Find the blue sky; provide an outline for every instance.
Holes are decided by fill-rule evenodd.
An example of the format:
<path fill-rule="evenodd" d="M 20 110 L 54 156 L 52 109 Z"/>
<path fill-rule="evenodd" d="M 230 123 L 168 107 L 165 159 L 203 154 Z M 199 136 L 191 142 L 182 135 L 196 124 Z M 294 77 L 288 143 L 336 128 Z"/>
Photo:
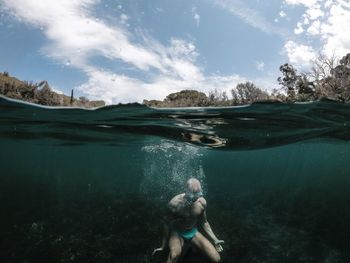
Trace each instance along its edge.
<path fill-rule="evenodd" d="M 263 89 L 270 90 L 278 87 L 279 65 L 289 62 L 301 71 L 309 71 L 312 61 L 320 54 L 341 57 L 350 51 L 350 0 L 344 0 L 146 0 L 0 0 L 0 71 L 7 71 L 12 75 L 22 79 L 37 82 L 46 79 L 55 90 L 68 94 L 74 89 L 76 96 L 85 96 L 91 99 L 103 99 L 108 103 L 131 102 L 146 99 L 162 99 L 170 93 L 186 89 L 195 89 L 206 93 L 215 89 L 228 92 L 240 82 L 251 81 Z"/>

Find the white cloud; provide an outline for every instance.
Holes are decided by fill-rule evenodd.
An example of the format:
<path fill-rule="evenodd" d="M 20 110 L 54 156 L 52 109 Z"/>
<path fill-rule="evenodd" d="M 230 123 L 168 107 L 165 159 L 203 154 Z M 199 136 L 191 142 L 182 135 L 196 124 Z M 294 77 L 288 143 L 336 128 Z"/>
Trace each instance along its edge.
<path fill-rule="evenodd" d="M 298 22 L 297 25 L 298 26 L 294 29 L 294 33 L 298 35 L 299 34 L 303 33 L 304 31 L 302 24 L 303 23 Z"/>
<path fill-rule="evenodd" d="M 318 20 L 314 21 L 313 21 L 311 25 L 308 27 L 307 32 L 310 35 L 316 35 L 320 34 L 320 30 L 321 22 Z"/>
<path fill-rule="evenodd" d="M 156 13 L 160 13 L 164 12 L 163 8 L 157 7 L 156 6 L 155 11 Z"/>
<path fill-rule="evenodd" d="M 324 4 L 325 9 L 326 8 L 328 8 L 333 4 L 333 0 L 326 0 Z"/>
<path fill-rule="evenodd" d="M 279 16 L 282 18 L 286 17 L 287 15 L 284 11 L 280 11 Z"/>
<path fill-rule="evenodd" d="M 232 74 L 234 75 L 226 76 L 216 75 L 210 76 L 204 80 L 203 81 L 203 82 L 199 84 L 202 86 L 204 91 L 208 93 L 209 91 L 213 90 L 213 86 L 214 87 L 219 90 L 228 92 L 238 84 L 244 82 L 248 81 L 249 80 L 236 74 Z"/>
<path fill-rule="evenodd" d="M 194 13 L 194 18 L 196 22 L 197 26 L 199 26 L 200 20 L 200 16 L 197 12 L 195 15 Z"/>
<path fill-rule="evenodd" d="M 315 40 L 315 42 L 321 41 L 322 45 L 317 48 L 322 53 L 328 56 L 334 56 L 341 57 L 350 52 L 350 1 L 346 0 L 329 0 L 325 1 L 317 0 L 306 1 L 302 0 L 285 0 L 286 5 L 302 5 L 306 8 L 294 31 L 294 33 L 300 35 L 303 33 L 308 37 L 309 42 Z"/>
<path fill-rule="evenodd" d="M 310 65 L 310 64 L 316 57 L 316 53 L 313 49 L 312 47 L 301 44 L 298 44 L 293 41 L 288 41 L 285 45 L 284 47 L 287 54 L 289 60 L 296 68 L 303 69 L 307 69 Z"/>
<path fill-rule="evenodd" d="M 79 90 L 86 94 L 93 99 L 100 99 L 104 100 L 107 104 L 111 104 L 131 102 L 135 101 L 142 102 L 143 99 L 153 99 L 165 97 L 169 91 L 169 87 L 163 85 L 158 85 L 155 83 L 147 84 L 137 79 L 132 78 L 122 75 L 118 75 L 114 73 L 107 71 L 95 69 L 88 73 L 88 81 L 78 87 Z"/>
<path fill-rule="evenodd" d="M 350 3 L 348 2 L 339 1 L 338 4 L 333 4 L 330 9 L 329 16 L 326 22 L 321 25 L 321 36 L 325 43 L 323 51 L 326 55 L 330 56 L 334 54 L 339 57 L 346 55 L 346 53 L 350 52 Z"/>
<path fill-rule="evenodd" d="M 19 0 L 2 0 L 7 7 L 11 8 L 17 17 L 35 26 L 43 28 L 43 32 L 50 42 L 50 44 L 44 47 L 43 51 L 46 55 L 64 63 L 70 59 L 71 65 L 80 68 L 84 68 L 89 58 L 98 55 L 113 59 L 119 59 L 131 64 L 135 67 L 142 70 L 147 70 L 151 68 L 155 68 L 161 71 L 166 70 L 161 63 L 157 54 L 142 47 L 142 46 L 131 43 L 128 38 L 128 34 L 123 28 L 111 27 L 90 15 L 88 9 L 99 1 L 95 0 L 84 0 L 78 1 L 64 0 L 58 1 L 50 0 L 46 1 L 42 0 L 33 1 Z"/>
<path fill-rule="evenodd" d="M 307 9 L 306 13 L 305 13 L 310 20 L 314 20 L 324 16 L 324 12 L 321 10 L 319 5 L 314 5 L 316 6 L 313 6 L 308 9 Z"/>
<path fill-rule="evenodd" d="M 192 9 L 192 13 L 193 19 L 194 19 L 197 26 L 199 26 L 200 22 L 200 16 L 198 12 L 197 11 L 196 7 L 193 7 Z"/>
<path fill-rule="evenodd" d="M 215 88 L 221 91 L 225 91 L 230 95 L 230 90 L 240 83 L 247 81 L 247 79 L 243 78 L 238 75 L 224 76 L 217 75 L 209 76 L 200 80 L 191 82 L 166 76 L 159 76 L 149 83 L 122 75 L 118 75 L 111 72 L 95 69 L 89 73 L 89 80 L 77 88 L 93 99 L 102 99 L 109 104 L 123 103 L 133 101 L 142 102 L 143 99 L 155 99 L 162 100 L 170 93 L 186 89 L 192 89 L 201 91 L 207 93 Z"/>
<path fill-rule="evenodd" d="M 285 0 L 285 3 L 289 5 L 303 5 L 307 7 L 310 7 L 314 5 L 319 1 L 317 0 Z"/>
<path fill-rule="evenodd" d="M 120 16 L 120 20 L 122 24 L 126 24 L 128 21 L 129 17 L 125 14 L 121 14 Z"/>
<path fill-rule="evenodd" d="M 239 0 L 211 0 L 216 5 L 238 17 L 251 26 L 269 34 L 276 34 L 284 38 L 289 36 L 286 30 L 276 26 L 265 19 L 265 17 L 255 10 L 248 7 L 243 1 Z M 275 22 L 279 22 L 276 19 Z"/>
<path fill-rule="evenodd" d="M 136 43 L 132 41 L 133 37 L 129 31 L 123 26 L 130 18 L 123 13 L 119 18 L 119 25 L 109 25 L 102 20 L 92 16 L 93 8 L 100 0 L 38 0 L 34 1 L 20 0 L 0 0 L 3 6 L 21 21 L 41 29 L 48 42 L 41 50 L 45 56 L 54 59 L 58 62 L 80 70 L 86 74 L 88 81 L 78 87 L 80 91 L 94 99 L 103 99 L 109 103 L 137 101 L 141 102 L 144 99 L 163 99 L 167 94 L 184 89 L 195 89 L 207 92 L 215 88 L 219 90 L 228 90 L 232 88 L 239 82 L 246 80 L 237 75 L 227 76 L 205 76 L 202 69 L 196 63 L 198 53 L 195 46 L 192 42 L 174 38 L 169 40 L 169 45 L 164 45 L 153 39 L 140 33 L 143 40 Z M 114 61 L 119 61 L 134 69 L 134 71 L 150 76 L 149 80 L 145 81 L 132 77 L 125 76 L 120 73 L 95 66 L 92 60 L 95 56 Z"/>
<path fill-rule="evenodd" d="M 195 61 L 199 54 L 197 53 L 195 45 L 193 43 L 185 41 L 181 39 L 172 38 L 170 41 L 171 46 L 170 47 L 169 53 L 178 58 L 184 56 L 190 60 L 193 61 Z"/>
<path fill-rule="evenodd" d="M 262 61 L 256 61 L 256 67 L 259 71 L 263 71 L 264 69 L 265 63 Z"/>
<path fill-rule="evenodd" d="M 252 82 L 258 87 L 263 90 L 271 93 L 274 89 L 276 89 L 280 88 L 278 83 L 277 79 L 280 75 L 280 73 L 276 68 L 276 71 L 272 72 L 267 72 L 261 77 L 253 79 Z"/>

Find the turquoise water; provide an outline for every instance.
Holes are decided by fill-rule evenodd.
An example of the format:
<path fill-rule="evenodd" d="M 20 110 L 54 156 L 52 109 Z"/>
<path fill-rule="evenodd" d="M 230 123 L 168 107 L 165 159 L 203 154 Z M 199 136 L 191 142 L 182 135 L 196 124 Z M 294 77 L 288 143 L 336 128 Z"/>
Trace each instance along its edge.
<path fill-rule="evenodd" d="M 227 108 L 168 109 L 156 110 L 137 105 L 107 107 L 95 110 L 44 108 L 0 98 L 0 200 L 1 204 L 0 233 L 0 262 L 164 262 L 165 253 L 151 257 L 152 250 L 160 245 L 161 237 L 160 219 L 166 203 L 173 195 L 182 191 L 184 182 L 191 177 L 197 177 L 202 181 L 208 203 L 208 218 L 216 235 L 225 240 L 223 262 L 350 262 L 350 149 L 349 145 L 350 105 L 325 101 L 307 104 L 255 104 L 249 107 Z M 205 262 L 196 249 L 192 247 L 184 257 L 183 262 Z"/>

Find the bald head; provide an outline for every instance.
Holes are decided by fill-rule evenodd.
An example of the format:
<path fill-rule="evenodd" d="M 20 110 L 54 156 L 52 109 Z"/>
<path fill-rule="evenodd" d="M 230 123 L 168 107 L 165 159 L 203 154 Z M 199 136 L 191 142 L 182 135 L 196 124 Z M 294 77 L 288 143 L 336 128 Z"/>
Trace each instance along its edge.
<path fill-rule="evenodd" d="M 201 185 L 198 179 L 194 178 L 192 178 L 187 181 L 186 189 L 187 187 L 186 192 L 184 198 L 186 199 L 188 204 L 191 205 L 199 198 L 203 196 L 202 189 Z"/>
<path fill-rule="evenodd" d="M 187 190 L 194 193 L 199 192 L 203 191 L 202 190 L 201 184 L 200 183 L 198 179 L 194 178 L 190 178 L 187 182 Z"/>

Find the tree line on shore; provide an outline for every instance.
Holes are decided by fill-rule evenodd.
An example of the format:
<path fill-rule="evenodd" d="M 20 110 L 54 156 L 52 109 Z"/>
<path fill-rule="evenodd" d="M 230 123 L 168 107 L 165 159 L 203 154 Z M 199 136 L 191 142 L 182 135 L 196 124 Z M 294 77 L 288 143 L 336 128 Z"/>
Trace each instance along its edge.
<path fill-rule="evenodd" d="M 290 64 L 286 63 L 279 68 L 282 75 L 277 80 L 280 86 L 280 89 L 275 89 L 270 93 L 261 89 L 251 82 L 240 83 L 230 90 L 229 94 L 225 91 L 212 90 L 207 97 L 205 93 L 192 90 L 186 90 L 168 95 L 163 101 L 156 100 L 144 101 L 144 105 L 155 107 L 183 107 L 198 106 L 202 107 L 209 106 L 231 106 L 249 104 L 256 102 L 267 101 L 292 102 L 302 102 L 319 100 L 325 98 L 341 102 L 350 102 L 350 53 L 339 60 L 334 56 L 330 58 L 320 55 L 312 64 L 311 72 L 305 73 L 299 73 L 297 69 Z"/>
<path fill-rule="evenodd" d="M 279 68 L 282 75 L 277 80 L 280 86 L 280 89 L 275 89 L 270 93 L 260 88 L 251 82 L 240 83 L 231 89 L 228 94 L 226 91 L 212 90 L 207 96 L 205 93 L 193 90 L 185 90 L 170 94 L 162 101 L 158 100 L 144 100 L 143 104 L 147 106 L 156 107 L 191 107 L 196 106 L 200 107 L 213 106 L 229 106 L 249 104 L 256 102 L 267 101 L 294 102 L 309 101 L 313 101 L 325 98 L 341 102 L 350 102 L 350 53 L 349 53 L 339 60 L 335 56 L 331 57 L 319 56 L 313 63 L 311 71 L 306 73 L 299 73 L 297 69 L 290 64 L 286 63 Z M 22 81 L 10 76 L 7 72 L 0 73 L 0 94 L 12 98 L 39 104 L 53 106 L 70 106 L 90 108 L 104 106 L 105 101 L 89 101 L 86 97 L 74 98 L 73 93 L 69 96 L 55 92 L 50 87 L 45 80 L 37 84 L 32 82 Z"/>

